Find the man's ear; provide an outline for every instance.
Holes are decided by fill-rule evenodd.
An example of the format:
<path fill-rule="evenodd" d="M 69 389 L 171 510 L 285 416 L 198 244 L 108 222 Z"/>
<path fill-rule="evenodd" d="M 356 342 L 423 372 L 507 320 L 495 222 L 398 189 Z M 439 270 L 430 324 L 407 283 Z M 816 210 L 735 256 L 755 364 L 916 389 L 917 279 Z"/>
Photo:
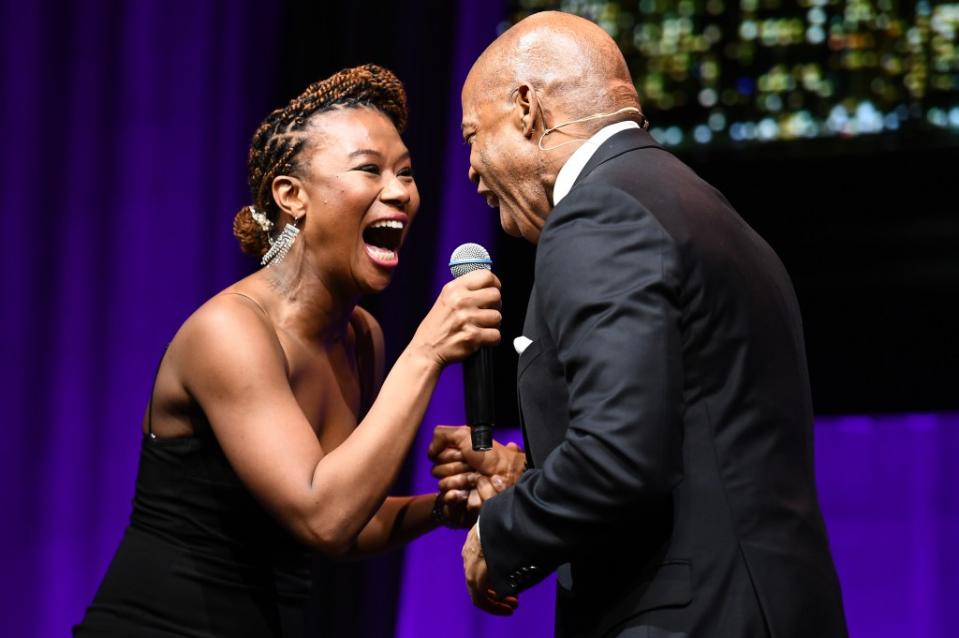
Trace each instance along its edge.
<path fill-rule="evenodd" d="M 522 84 L 512 92 L 513 109 L 524 137 L 532 139 L 538 120 L 545 131 L 545 123 L 541 121 L 543 117 L 542 109 L 537 95 L 533 87 L 528 84 Z"/>
<path fill-rule="evenodd" d="M 302 183 L 298 178 L 286 175 L 281 175 L 274 178 L 272 185 L 273 198 L 280 210 L 290 216 L 295 220 L 299 220 L 306 212 L 307 206 L 307 195 Z"/>

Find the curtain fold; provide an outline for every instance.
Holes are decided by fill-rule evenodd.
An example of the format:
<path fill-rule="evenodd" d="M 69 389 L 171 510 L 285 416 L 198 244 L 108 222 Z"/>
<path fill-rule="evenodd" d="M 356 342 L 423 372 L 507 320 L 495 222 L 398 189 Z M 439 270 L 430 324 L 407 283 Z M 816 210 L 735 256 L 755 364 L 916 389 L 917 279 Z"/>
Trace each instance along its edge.
<path fill-rule="evenodd" d="M 201 301 L 250 269 L 231 235 L 232 216 L 248 198 L 244 181 L 247 144 L 256 125 L 270 106 L 279 15 L 271 3 L 171 0 L 66 3 L 44 0 L 0 4 L 0 140 L 0 207 L 6 239 L 0 252 L 2 288 L 2 377 L 5 442 L 0 453 L 5 521 L 0 537 L 5 569 L 2 594 L 5 635 L 62 636 L 80 619 L 114 551 L 129 514 L 140 441 L 140 426 L 155 367 L 175 329 Z"/>

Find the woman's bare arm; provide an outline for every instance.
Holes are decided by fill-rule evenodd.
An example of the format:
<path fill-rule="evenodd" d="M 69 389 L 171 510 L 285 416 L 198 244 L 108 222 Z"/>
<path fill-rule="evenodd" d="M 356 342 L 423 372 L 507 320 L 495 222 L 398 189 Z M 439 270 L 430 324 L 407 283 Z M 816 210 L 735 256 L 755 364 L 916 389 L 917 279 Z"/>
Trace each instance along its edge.
<path fill-rule="evenodd" d="M 498 343 L 499 303 L 498 281 L 489 272 L 451 281 L 389 373 L 367 415 L 344 442 L 333 451 L 322 449 L 288 382 L 283 351 L 272 328 L 262 315 L 244 304 L 215 300 L 187 322 L 173 346 L 183 352 L 181 379 L 205 412 L 229 461 L 250 491 L 303 541 L 328 555 L 340 555 L 348 550 L 381 506 L 412 442 L 443 366 L 474 351 L 479 345 Z"/>

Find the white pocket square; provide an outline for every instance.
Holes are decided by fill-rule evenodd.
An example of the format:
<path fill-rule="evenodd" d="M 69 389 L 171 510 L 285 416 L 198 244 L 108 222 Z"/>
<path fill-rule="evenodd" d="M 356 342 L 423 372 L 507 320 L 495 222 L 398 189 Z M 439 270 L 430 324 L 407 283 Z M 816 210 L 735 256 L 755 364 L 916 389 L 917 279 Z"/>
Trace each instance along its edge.
<path fill-rule="evenodd" d="M 513 340 L 513 344 L 514 348 L 518 355 L 522 355 L 525 350 L 534 342 L 527 337 L 523 336 L 519 336 Z"/>

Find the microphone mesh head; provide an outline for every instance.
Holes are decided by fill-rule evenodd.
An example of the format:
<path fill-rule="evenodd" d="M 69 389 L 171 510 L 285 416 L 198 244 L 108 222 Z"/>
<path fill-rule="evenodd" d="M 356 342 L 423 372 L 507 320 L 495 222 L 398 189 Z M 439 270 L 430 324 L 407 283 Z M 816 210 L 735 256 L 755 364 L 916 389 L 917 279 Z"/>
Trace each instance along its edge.
<path fill-rule="evenodd" d="M 454 277 L 459 277 L 470 272 L 481 269 L 491 270 L 492 261 L 488 252 L 483 246 L 475 243 L 464 243 L 457 247 L 451 255 L 449 264 L 451 272 Z"/>

